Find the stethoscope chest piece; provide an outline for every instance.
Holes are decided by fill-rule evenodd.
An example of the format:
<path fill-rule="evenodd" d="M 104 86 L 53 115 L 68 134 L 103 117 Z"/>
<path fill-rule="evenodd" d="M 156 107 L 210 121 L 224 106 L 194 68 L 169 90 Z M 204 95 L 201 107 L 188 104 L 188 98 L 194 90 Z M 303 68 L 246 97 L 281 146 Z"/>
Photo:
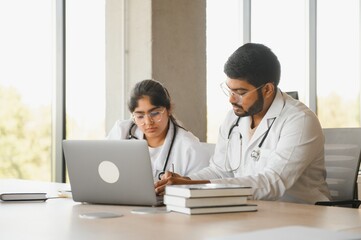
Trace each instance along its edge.
<path fill-rule="evenodd" d="M 251 152 L 251 157 L 254 161 L 258 161 L 260 157 L 260 148 L 258 148 L 254 150 Z"/>

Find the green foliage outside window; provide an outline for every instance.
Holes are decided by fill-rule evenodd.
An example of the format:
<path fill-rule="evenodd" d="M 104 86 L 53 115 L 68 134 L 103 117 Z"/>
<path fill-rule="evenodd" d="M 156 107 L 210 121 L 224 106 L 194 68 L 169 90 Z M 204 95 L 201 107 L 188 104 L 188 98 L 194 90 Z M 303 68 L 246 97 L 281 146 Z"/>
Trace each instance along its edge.
<path fill-rule="evenodd" d="M 360 104 L 359 97 L 355 99 L 349 99 L 343 98 L 335 93 L 334 93 L 326 97 L 318 97 L 318 101 L 317 114 L 320 120 L 321 124 L 323 128 L 339 128 L 356 127 L 360 127 Z"/>
<path fill-rule="evenodd" d="M 23 103 L 19 94 L 14 88 L 4 87 L 0 86 L 0 178 L 36 179 L 37 180 L 51 180 L 51 107 L 47 106 L 35 109 L 31 109 Z"/>

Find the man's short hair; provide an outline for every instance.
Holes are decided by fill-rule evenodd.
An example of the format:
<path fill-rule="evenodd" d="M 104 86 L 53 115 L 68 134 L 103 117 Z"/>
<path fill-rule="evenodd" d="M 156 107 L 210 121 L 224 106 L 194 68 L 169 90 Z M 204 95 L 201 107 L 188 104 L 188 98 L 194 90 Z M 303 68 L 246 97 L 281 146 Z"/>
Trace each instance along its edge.
<path fill-rule="evenodd" d="M 269 82 L 274 83 L 275 86 L 278 86 L 280 78 L 281 67 L 277 57 L 270 49 L 264 45 L 255 43 L 247 43 L 237 49 L 228 59 L 224 66 L 224 71 L 227 76 L 232 79 L 237 79 L 244 80 L 256 87 L 258 87 Z"/>

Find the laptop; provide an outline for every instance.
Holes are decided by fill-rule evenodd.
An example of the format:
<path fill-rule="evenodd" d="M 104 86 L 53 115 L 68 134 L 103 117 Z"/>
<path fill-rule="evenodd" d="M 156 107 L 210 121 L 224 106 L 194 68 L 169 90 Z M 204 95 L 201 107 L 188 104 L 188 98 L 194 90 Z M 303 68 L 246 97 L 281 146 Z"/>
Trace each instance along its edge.
<path fill-rule="evenodd" d="M 72 192 L 73 200 L 77 202 L 82 202 L 100 204 L 126 205 L 149 206 L 159 206 L 163 204 L 162 197 L 155 195 L 153 176 L 150 157 L 147 142 L 144 140 L 63 140 L 63 150 L 68 170 L 69 178 Z"/>

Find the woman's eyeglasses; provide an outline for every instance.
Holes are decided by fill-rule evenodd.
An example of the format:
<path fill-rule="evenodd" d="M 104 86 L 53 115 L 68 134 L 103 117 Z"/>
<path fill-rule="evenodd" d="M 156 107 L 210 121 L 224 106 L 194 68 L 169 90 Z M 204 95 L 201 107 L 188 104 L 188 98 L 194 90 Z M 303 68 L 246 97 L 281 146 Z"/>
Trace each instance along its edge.
<path fill-rule="evenodd" d="M 147 115 L 149 119 L 150 119 L 152 123 L 159 122 L 162 120 L 163 113 L 165 112 L 166 108 L 162 109 L 164 110 L 155 110 L 148 113 L 149 114 L 143 113 L 139 113 L 133 112 L 133 119 L 136 124 L 141 126 L 146 124 L 145 120 Z"/>

